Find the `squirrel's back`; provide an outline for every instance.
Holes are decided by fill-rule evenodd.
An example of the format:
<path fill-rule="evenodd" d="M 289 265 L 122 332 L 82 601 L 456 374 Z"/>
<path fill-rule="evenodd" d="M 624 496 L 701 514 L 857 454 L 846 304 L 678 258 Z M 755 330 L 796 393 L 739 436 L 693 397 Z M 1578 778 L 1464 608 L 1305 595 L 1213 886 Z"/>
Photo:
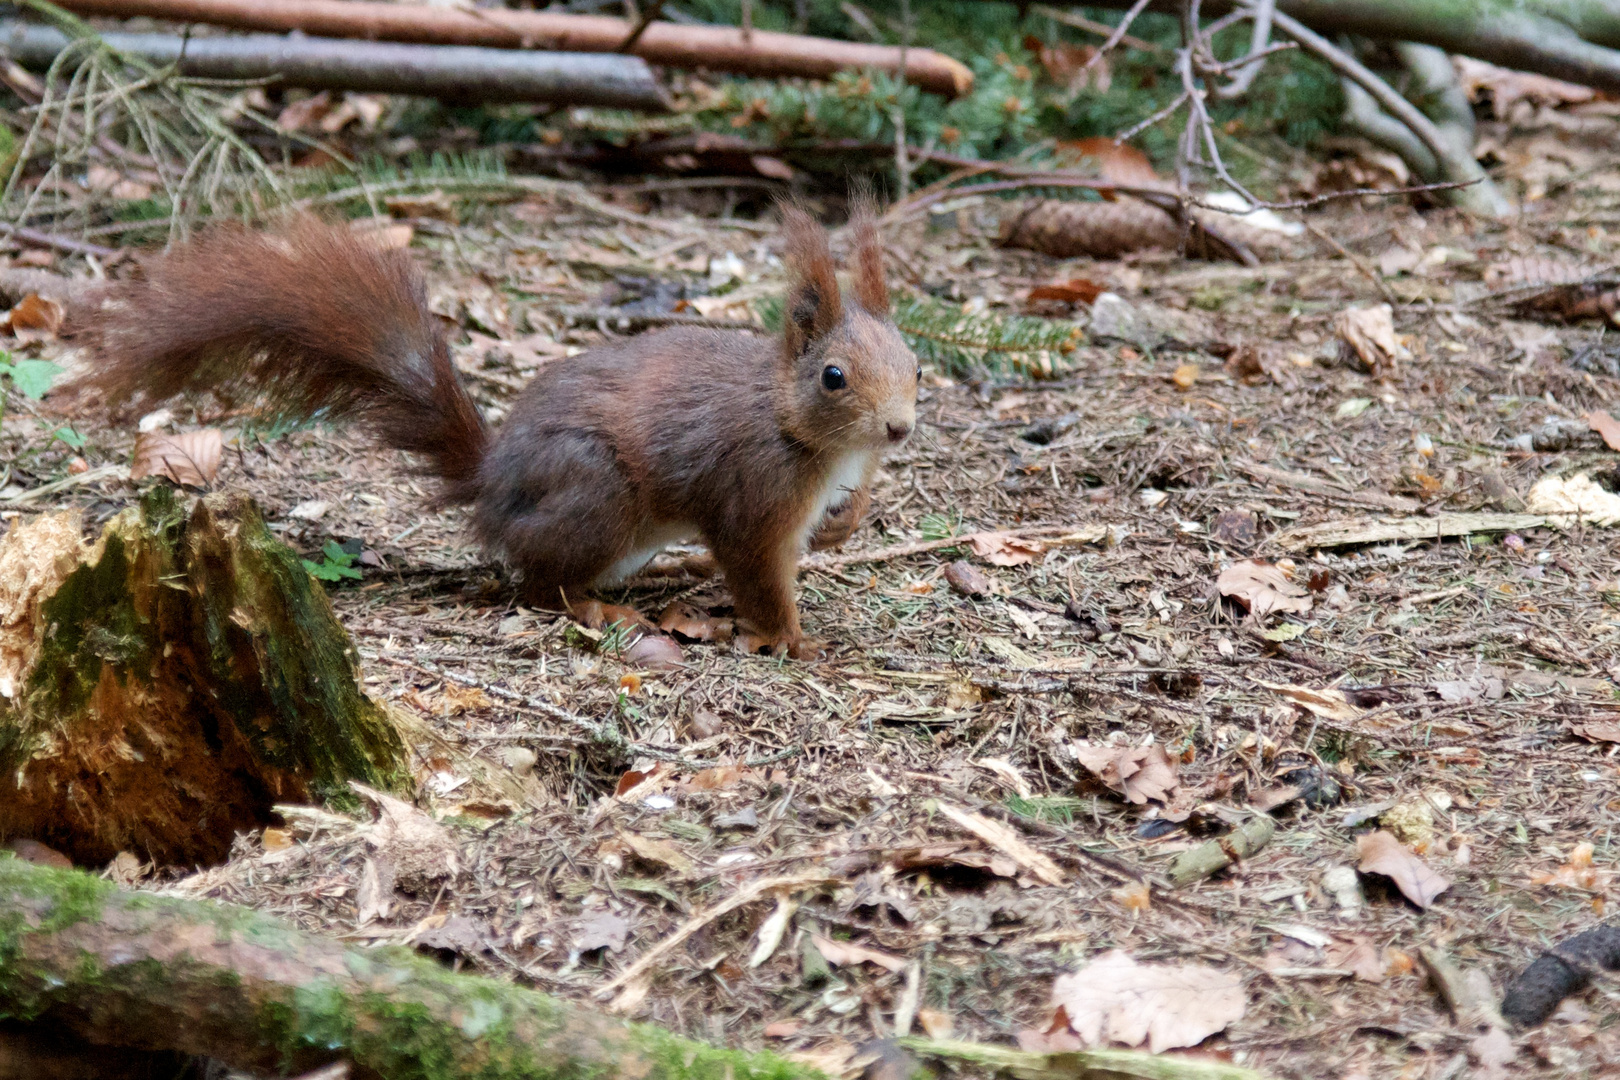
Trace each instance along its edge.
<path fill-rule="evenodd" d="M 428 309 L 423 279 L 407 252 L 383 250 L 349 229 L 301 216 L 276 232 L 255 232 L 235 225 L 218 226 L 146 265 L 144 276 L 109 285 L 92 301 L 98 308 L 82 315 L 83 337 L 96 359 L 95 369 L 78 386 L 98 390 L 110 405 L 159 401 L 187 392 L 241 393 L 281 418 L 356 418 L 388 446 L 420 455 L 444 482 L 443 501 L 464 502 L 477 498 L 479 469 L 491 439 L 488 427 L 456 378 L 444 333 Z"/>

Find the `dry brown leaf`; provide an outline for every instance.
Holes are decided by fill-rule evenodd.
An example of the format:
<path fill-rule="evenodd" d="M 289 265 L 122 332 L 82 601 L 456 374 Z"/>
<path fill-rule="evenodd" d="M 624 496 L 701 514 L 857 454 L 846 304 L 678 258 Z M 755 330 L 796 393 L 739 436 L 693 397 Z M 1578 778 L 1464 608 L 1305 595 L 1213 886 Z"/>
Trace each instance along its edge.
<path fill-rule="evenodd" d="M 803 1022 L 796 1019 L 774 1021 L 766 1025 L 761 1033 L 767 1038 L 788 1038 L 797 1034 L 803 1026 Z"/>
<path fill-rule="evenodd" d="M 1570 729 L 1573 734 L 1593 742 L 1607 742 L 1620 743 L 1620 721 L 1595 721 L 1591 722 L 1570 724 Z"/>
<path fill-rule="evenodd" d="M 357 237 L 384 251 L 408 249 L 414 237 L 414 227 L 407 223 L 395 222 L 385 219 L 362 219 L 350 225 Z"/>
<path fill-rule="evenodd" d="M 572 947 L 582 953 L 604 948 L 612 952 L 620 952 L 627 940 L 631 927 L 625 917 L 607 908 L 584 911 L 574 928 Z"/>
<path fill-rule="evenodd" d="M 1358 837 L 1357 846 L 1359 859 L 1358 870 L 1363 873 L 1382 875 L 1391 879 L 1404 896 L 1421 908 L 1428 908 L 1439 895 L 1451 886 L 1451 882 L 1430 868 L 1390 832 L 1379 830 Z"/>
<path fill-rule="evenodd" d="M 1066 1013 L 1070 1027 L 1089 1046 L 1108 1041 L 1138 1047 L 1146 1039 L 1152 1053 L 1194 1045 L 1242 1018 L 1247 1004 L 1242 979 L 1204 965 L 1140 965 L 1123 951 L 1115 950 L 1104 954 L 1071 974 L 1060 976 L 1053 982 L 1053 1003 Z"/>
<path fill-rule="evenodd" d="M 936 805 L 942 814 L 961 827 L 1006 856 L 1047 884 L 1060 885 L 1064 883 L 1064 874 L 1050 858 L 1031 847 L 1020 838 L 1011 827 L 971 812 L 941 802 Z"/>
<path fill-rule="evenodd" d="M 658 628 L 686 640 L 698 642 L 714 641 L 722 643 L 730 640 L 734 632 L 734 621 L 729 618 L 715 616 L 703 609 L 684 602 L 675 602 L 665 608 L 658 618 Z"/>
<path fill-rule="evenodd" d="M 379 861 L 368 856 L 364 861 L 356 893 L 356 924 L 362 926 L 390 915 L 393 897 L 394 872 L 392 865 L 385 859 Z"/>
<path fill-rule="evenodd" d="M 1592 864 L 1596 847 L 1590 842 L 1582 842 L 1573 849 L 1565 863 L 1552 872 L 1533 875 L 1530 880 L 1532 885 L 1549 885 L 1557 887 L 1572 888 L 1593 892 L 1600 891 L 1609 875 Z"/>
<path fill-rule="evenodd" d="M 993 565 L 1010 567 L 1032 563 L 1044 554 L 1045 548 L 1039 541 L 1022 538 L 1011 532 L 987 532 L 971 534 L 963 538 L 978 557 Z"/>
<path fill-rule="evenodd" d="M 1333 688 L 1315 689 L 1295 684 L 1275 684 L 1259 680 L 1254 681 L 1296 703 L 1317 716 L 1343 723 L 1353 722 L 1361 717 L 1363 711 L 1351 703 L 1343 692 Z"/>
<path fill-rule="evenodd" d="M 817 949 L 829 964 L 836 966 L 850 966 L 861 963 L 873 963 L 891 972 L 902 972 L 909 964 L 905 959 L 857 944 L 835 941 L 818 934 L 813 934 L 812 939 Z"/>
<path fill-rule="evenodd" d="M 1179 785 L 1175 765 L 1158 744 L 1144 747 L 1114 747 L 1079 740 L 1071 745 L 1075 757 L 1106 786 L 1123 795 L 1130 803 L 1143 804 L 1150 800 L 1167 802 L 1171 792 Z"/>
<path fill-rule="evenodd" d="M 1376 984 L 1384 981 L 1386 977 L 1386 965 L 1381 951 L 1364 936 L 1359 935 L 1351 939 L 1336 938 L 1324 949 L 1324 959 L 1328 967 L 1350 970 L 1356 980 Z"/>
<path fill-rule="evenodd" d="M 179 485 L 201 488 L 211 486 L 217 476 L 223 452 L 223 435 L 218 429 L 207 428 L 173 435 L 156 431 L 140 433 L 135 443 L 130 479 L 134 480 L 149 476 L 161 476 Z"/>
<path fill-rule="evenodd" d="M 694 869 L 693 861 L 667 841 L 649 838 L 633 832 L 621 831 L 617 836 L 638 858 L 662 865 L 679 874 L 686 875 Z"/>
<path fill-rule="evenodd" d="M 478 711 L 494 708 L 494 703 L 485 691 L 480 688 L 447 682 L 438 696 L 436 713 L 445 716 L 456 716 L 471 711 Z"/>
<path fill-rule="evenodd" d="M 1494 114 L 1497 119 L 1507 119 L 1515 104 L 1522 101 L 1549 107 L 1590 102 L 1596 98 L 1596 91 L 1591 88 L 1542 75 L 1505 68 L 1483 61 L 1458 55 L 1452 58 L 1461 85 L 1472 101 L 1479 102 L 1489 93 Z"/>
<path fill-rule="evenodd" d="M 393 864 L 400 887 L 417 894 L 460 872 L 459 849 L 448 831 L 415 806 L 351 780 L 350 787 L 378 810 L 378 818 L 367 832 L 367 840 L 385 858 Z"/>
<path fill-rule="evenodd" d="M 404 194 L 387 197 L 384 201 L 385 208 L 392 214 L 399 217 L 439 220 L 452 224 L 460 223 L 455 202 L 442 190 L 436 189 L 432 192 L 420 194 Z"/>
<path fill-rule="evenodd" d="M 721 765 L 702 770 L 694 774 L 687 783 L 687 787 L 692 790 L 718 790 L 734 786 L 748 773 L 742 765 Z"/>
<path fill-rule="evenodd" d="M 1258 622 L 1273 612 L 1308 614 L 1313 606 L 1307 589 L 1291 581 L 1281 569 L 1268 562 L 1250 559 L 1236 562 L 1222 571 L 1215 582 L 1220 594 L 1239 602 Z"/>
<path fill-rule="evenodd" d="M 1171 380 L 1178 388 L 1184 391 L 1190 390 L 1196 384 L 1200 370 L 1197 364 L 1188 363 L 1178 366 L 1172 374 Z"/>
<path fill-rule="evenodd" d="M 1089 305 L 1100 295 L 1107 290 L 1105 286 L 1084 278 L 1077 278 L 1069 280 L 1031 288 L 1027 299 L 1032 302 L 1043 301 Z"/>
<path fill-rule="evenodd" d="M 936 1040 L 950 1038 L 954 1031 L 954 1021 L 950 1015 L 940 1010 L 925 1007 L 919 1009 L 916 1016 L 917 1021 L 929 1037 Z"/>
<path fill-rule="evenodd" d="M 1133 881 L 1124 884 L 1110 891 L 1110 897 L 1128 912 L 1138 914 L 1151 910 L 1152 904 L 1151 891 L 1148 885 L 1142 882 Z"/>
<path fill-rule="evenodd" d="M 1056 148 L 1060 156 L 1071 160 L 1085 158 L 1094 160 L 1103 179 L 1118 184 L 1136 186 L 1165 186 L 1165 182 L 1158 176 L 1146 154 L 1135 146 L 1118 142 L 1107 136 L 1095 136 L 1076 140 L 1058 142 Z"/>
<path fill-rule="evenodd" d="M 1590 428 L 1601 436 L 1606 445 L 1613 450 L 1620 450 L 1620 423 L 1606 411 L 1594 410 L 1587 415 L 1586 420 Z"/>
<path fill-rule="evenodd" d="M 1336 317 L 1333 324 L 1335 332 L 1344 345 L 1354 352 L 1374 375 L 1381 376 L 1392 374 L 1398 361 L 1409 359 L 1411 355 L 1395 334 L 1390 304 L 1382 304 L 1367 308 L 1347 308 Z"/>
<path fill-rule="evenodd" d="M 65 311 L 63 305 L 55 300 L 43 298 L 34 293 L 29 293 L 3 316 L 0 321 L 17 339 L 20 345 L 54 339 L 63 322 Z"/>

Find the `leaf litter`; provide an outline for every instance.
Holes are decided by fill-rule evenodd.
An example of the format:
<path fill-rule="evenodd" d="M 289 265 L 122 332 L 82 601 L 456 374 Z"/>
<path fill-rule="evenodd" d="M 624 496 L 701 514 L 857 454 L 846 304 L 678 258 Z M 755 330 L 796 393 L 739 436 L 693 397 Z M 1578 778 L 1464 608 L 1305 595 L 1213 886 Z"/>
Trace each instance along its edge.
<path fill-rule="evenodd" d="M 408 465 L 349 432 L 318 428 L 246 442 L 223 482 L 249 490 L 307 551 L 358 536 L 404 573 L 331 588 L 373 693 L 436 703 L 449 677 L 482 688 L 491 706 L 422 716 L 455 752 L 422 748 L 415 807 L 455 848 L 457 873 L 387 887 L 395 849 L 371 844 L 368 823 L 333 814 L 242 842 L 232 862 L 177 881 L 139 875 L 140 885 L 239 900 L 316 928 L 457 954 L 464 965 L 586 1001 L 648 955 L 625 1007 L 687 1033 L 805 1053 L 846 1061 L 905 1005 L 907 972 L 865 962 L 829 970 L 811 934 L 922 965 L 916 1025 L 998 1044 L 1049 1024 L 1052 980 L 1118 948 L 1142 967 L 1209 967 L 1242 983 L 1248 1006 L 1199 1048 L 1268 1075 L 1390 1075 L 1438 1068 L 1459 1033 L 1411 957 L 1435 939 L 1500 987 L 1548 943 L 1593 925 L 1613 883 L 1586 890 L 1577 845 L 1604 837 L 1616 812 L 1608 803 L 1620 545 L 1602 520 L 1613 455 L 1582 418 L 1620 401 L 1620 386 L 1597 359 L 1570 366 L 1597 331 L 1479 302 L 1483 266 L 1535 259 L 1570 264 L 1559 221 L 1602 212 L 1600 184 L 1574 180 L 1507 227 L 1394 205 L 1323 208 L 1315 222 L 1371 265 L 1396 246 L 1420 257 L 1390 278 L 1397 361 L 1374 373 L 1334 327 L 1338 313 L 1384 301 L 1345 261 L 1314 256 L 1252 269 L 1161 261 L 1053 260 L 991 245 L 981 232 L 900 227 L 889 238 L 942 294 L 1016 314 L 1037 286 L 1080 279 L 1102 286 L 1181 342 L 1275 355 L 1253 378 L 1229 376 L 1205 357 L 1086 340 L 1057 379 L 1017 382 L 1022 404 L 999 413 L 971 381 L 930 365 L 915 439 L 878 474 L 871 518 L 833 558 L 872 558 L 803 573 L 801 612 L 810 633 L 839 643 L 822 664 L 785 663 L 682 634 L 682 666 L 656 670 L 630 661 L 608 604 L 653 617 L 679 602 L 719 628 L 729 597 L 723 582 L 676 566 L 604 595 L 593 647 L 574 621 L 526 606 L 509 581 L 468 547 L 459 515 L 426 510 Z M 602 339 L 598 327 L 566 324 L 561 308 L 592 303 L 614 268 L 539 253 L 537 237 L 604 259 L 685 238 L 527 200 L 500 209 L 502 231 L 464 213 L 454 261 L 419 236 L 409 247 L 438 284 L 476 272 L 524 301 L 505 314 L 549 360 Z M 1394 807 L 1448 792 L 1422 854 L 1384 855 L 1423 885 L 1411 859 L 1453 884 L 1421 908 L 1358 873 L 1342 808 L 1295 799 L 1272 807 L 1277 839 L 1249 860 L 1175 891 L 1161 882 L 1175 856 L 1225 832 L 1257 792 L 1295 785 L 1295 766 L 1337 779 L 1350 805 Z M 1514 1075 L 1593 1074 L 1616 1055 L 1612 1028 L 1555 1019 L 1520 1049 Z M 0 501 L 66 475 L 66 447 L 23 460 L 44 433 L 34 417 L 7 410 L 0 461 L 18 463 Z M 1345 547 L 1282 547 L 1291 531 L 1369 520 L 1358 495 L 1421 505 L 1377 512 L 1418 528 Z M 730 235 L 698 225 L 678 277 L 734 251 L 745 282 L 771 290 L 777 271 Z M 505 408 L 533 361 L 493 345 L 470 382 L 483 408 Z M 940 802 L 1002 827 L 1062 872 L 1057 886 L 936 809 Z M 1160 747 L 1174 779 L 1128 797 L 1120 748 Z M 1329 937 L 1275 975 L 1261 970 L 1283 920 Z M 467 815 L 477 762 L 511 789 L 520 810 Z M 131 494 L 109 482 L 49 496 L 97 521 Z M 1226 594 L 1212 586 L 1233 557 L 1277 567 L 1285 550 L 1299 565 Z M 470 334 L 503 325 L 488 296 L 472 288 L 446 311 Z M 91 432 L 91 465 L 129 459 L 136 432 Z M 942 583 L 960 558 L 996 586 L 975 600 Z M 612 843 L 630 832 L 690 861 L 685 872 Z M 665 194 L 638 209 L 679 222 L 704 204 Z M 1508 515 L 1568 518 L 1566 530 L 1486 523 Z M 1070 750 L 1079 740 L 1111 753 L 1097 774 Z M 1309 584 L 1320 568 L 1346 593 L 1341 607 Z M 1476 252 L 1480 265 L 1426 260 L 1435 248 Z M 306 500 L 330 504 L 317 521 L 284 514 Z M 233 424 L 177 406 L 176 424 Z M 1542 436 L 1553 419 L 1582 433 L 1563 442 Z M 1270 479 L 1227 469 L 1236 460 L 1266 465 Z M 762 929 L 781 936 L 755 968 Z M 1185 390 L 1173 378 L 1187 362 L 1199 367 Z M 973 534 L 1009 534 L 979 552 Z M 1599 842 L 1590 867 L 1613 865 Z"/>

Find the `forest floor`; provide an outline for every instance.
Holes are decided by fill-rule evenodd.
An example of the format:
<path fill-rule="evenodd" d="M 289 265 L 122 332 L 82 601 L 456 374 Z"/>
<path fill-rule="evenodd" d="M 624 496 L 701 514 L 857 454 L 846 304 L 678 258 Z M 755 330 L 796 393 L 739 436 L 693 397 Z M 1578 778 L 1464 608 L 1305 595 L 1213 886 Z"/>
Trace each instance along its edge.
<path fill-rule="evenodd" d="M 351 433 L 315 428 L 239 441 L 216 485 L 252 493 L 285 540 L 314 559 L 326 541 L 360 541 L 363 577 L 330 592 L 360 651 L 367 690 L 431 723 L 447 749 L 420 762 L 421 799 L 461 840 L 463 872 L 420 896 L 398 892 L 357 920 L 367 863 L 382 858 L 359 829 L 242 837 L 227 866 L 139 883 L 237 902 L 357 941 L 413 943 L 454 963 L 585 1001 L 609 984 L 628 1013 L 708 1040 L 813 1054 L 830 1069 L 893 1026 L 1005 1044 L 1050 1041 L 1054 979 L 1117 948 L 1141 963 L 1207 966 L 1242 984 L 1243 1016 L 1190 1052 L 1280 1077 L 1440 1077 L 1493 1068 L 1436 991 L 1418 953 L 1429 947 L 1501 988 L 1542 950 L 1599 922 L 1613 893 L 1620 805 L 1620 531 L 1583 524 L 1313 547 L 1288 535 L 1311 525 L 1518 511 L 1539 478 L 1583 473 L 1613 488 L 1620 460 L 1584 418 L 1620 399 L 1620 366 L 1599 327 L 1517 320 L 1489 295 L 1511 261 L 1608 262 L 1612 193 L 1588 175 L 1499 226 L 1385 200 L 1316 210 L 1310 220 L 1357 256 L 1359 267 L 1327 250 L 1251 268 L 1158 255 L 1117 262 L 1055 260 L 997 246 L 991 206 L 901 225 L 887 234 L 897 283 L 996 311 L 1024 311 L 1030 287 L 1081 278 L 1107 286 L 1136 313 L 1135 342 L 1088 339 L 1050 377 L 925 378 L 918 435 L 883 467 L 869 519 L 839 554 L 810 558 L 800 581 L 806 631 L 834 643 L 823 662 L 787 662 L 688 639 L 676 667 L 639 665 L 623 634 L 521 606 L 510 577 L 471 546 L 461 513 L 423 511 L 427 482 Z M 532 370 L 618 330 L 607 322 L 570 326 L 566 311 L 625 298 L 616 277 L 701 282 L 714 264 L 733 267 L 746 297 L 780 287 L 772 230 L 704 219 L 698 195 L 618 195 L 666 227 L 611 220 L 542 198 L 474 207 L 460 224 L 414 223 L 439 309 L 461 326 L 456 357 L 481 404 L 497 417 Z M 1620 994 L 1611 982 L 1572 999 L 1545 1025 L 1517 1039 L 1514 1076 L 1594 1075 L 1620 1065 Z M 687 635 L 726 635 L 726 585 L 669 566 L 605 597 L 655 617 L 679 602 Z M 1408 355 L 1374 373 L 1344 357 L 1334 321 L 1347 307 L 1381 304 L 1388 289 Z M 1270 844 L 1229 869 L 1174 889 L 1170 864 L 1257 809 L 1276 820 Z M 1377 873 L 1340 883 L 1373 828 L 1450 884 L 1422 909 Z M 1245 592 L 1286 609 L 1258 619 L 1216 587 L 1223 570 L 1253 557 L 1281 565 L 1287 582 Z M 105 480 L 26 507 L 79 506 L 93 524 L 134 500 L 132 484 Z M 522 797 L 496 799 L 461 771 L 463 754 L 517 777 Z M 87 463 L 125 462 L 134 432 L 87 430 Z M 17 455 L 57 421 L 13 410 L 0 449 Z M 613 980 L 692 920 L 696 929 L 621 987 Z M 31 458 L 22 488 L 65 469 L 64 446 Z M 959 560 L 988 580 L 981 596 L 964 596 L 944 575 Z M 234 423 L 178 408 L 176 424 Z"/>

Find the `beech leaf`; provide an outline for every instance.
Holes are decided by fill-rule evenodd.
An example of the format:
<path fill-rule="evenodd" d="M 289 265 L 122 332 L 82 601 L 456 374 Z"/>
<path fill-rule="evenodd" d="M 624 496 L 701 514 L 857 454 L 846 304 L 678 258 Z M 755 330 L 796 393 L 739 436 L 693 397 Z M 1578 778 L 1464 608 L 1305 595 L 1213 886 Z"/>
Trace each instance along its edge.
<path fill-rule="evenodd" d="M 1143 965 L 1122 951 L 1116 950 L 1103 954 L 1075 972 L 1056 978 L 1053 986 L 1052 1003 L 1063 1010 L 1073 1031 L 1089 1046 L 1108 1041 L 1138 1047 L 1145 1039 L 1155 1055 L 1167 1049 L 1194 1045 L 1242 1018 L 1246 1007 L 1246 996 L 1241 978 L 1203 965 Z"/>
<path fill-rule="evenodd" d="M 1221 571 L 1215 583 L 1222 596 L 1229 597 L 1245 608 L 1259 621 L 1272 612 L 1308 614 L 1312 607 L 1312 601 L 1306 588 L 1291 581 L 1279 566 L 1259 560 L 1249 559 L 1236 562 Z"/>
<path fill-rule="evenodd" d="M 181 486 L 204 487 L 211 486 L 217 476 L 223 449 L 223 436 L 218 429 L 208 428 L 174 435 L 154 431 L 142 433 L 136 439 L 130 476 L 132 480 L 150 476 L 162 476 Z"/>
<path fill-rule="evenodd" d="M 1404 896 L 1421 908 L 1428 908 L 1441 893 L 1450 888 L 1451 882 L 1429 867 L 1390 832 L 1380 830 L 1358 836 L 1359 872 L 1389 877 Z"/>

